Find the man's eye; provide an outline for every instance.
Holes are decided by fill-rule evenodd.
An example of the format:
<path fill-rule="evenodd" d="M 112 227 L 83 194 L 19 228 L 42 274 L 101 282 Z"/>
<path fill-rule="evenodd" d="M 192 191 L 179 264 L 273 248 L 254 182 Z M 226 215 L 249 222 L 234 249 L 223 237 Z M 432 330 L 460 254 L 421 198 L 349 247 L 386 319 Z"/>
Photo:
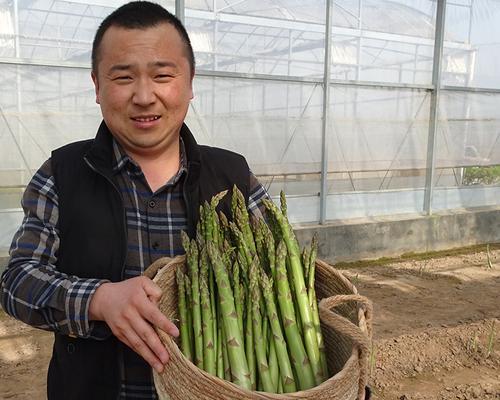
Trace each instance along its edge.
<path fill-rule="evenodd" d="M 173 77 L 172 75 L 166 74 L 159 74 L 155 77 L 158 79 L 168 79 Z"/>
<path fill-rule="evenodd" d="M 121 81 L 126 81 L 131 79 L 131 77 L 129 76 L 119 76 L 115 78 L 114 79 L 114 80 Z"/>

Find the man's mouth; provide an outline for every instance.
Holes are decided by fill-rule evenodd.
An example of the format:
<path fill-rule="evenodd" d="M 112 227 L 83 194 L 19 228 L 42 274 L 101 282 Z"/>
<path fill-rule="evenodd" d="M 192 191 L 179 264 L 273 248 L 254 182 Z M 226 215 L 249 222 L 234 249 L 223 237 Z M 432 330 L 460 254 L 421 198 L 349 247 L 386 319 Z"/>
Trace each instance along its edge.
<path fill-rule="evenodd" d="M 131 118 L 135 121 L 142 122 L 151 122 L 160 119 L 160 116 L 144 116 L 140 117 L 133 117 Z"/>

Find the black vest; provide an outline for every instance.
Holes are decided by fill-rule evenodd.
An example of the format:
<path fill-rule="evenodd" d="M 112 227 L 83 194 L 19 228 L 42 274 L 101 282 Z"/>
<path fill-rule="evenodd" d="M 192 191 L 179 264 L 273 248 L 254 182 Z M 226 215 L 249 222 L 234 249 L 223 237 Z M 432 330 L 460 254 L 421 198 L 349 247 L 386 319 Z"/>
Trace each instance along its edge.
<path fill-rule="evenodd" d="M 62 272 L 82 278 L 108 279 L 114 282 L 121 280 L 127 245 L 127 231 L 124 206 L 112 170 L 113 155 L 111 134 L 103 121 L 95 139 L 73 143 L 56 150 L 52 154 L 51 162 L 59 201 L 59 215 L 60 245 L 57 257 L 57 268 Z M 117 339 L 111 334 L 104 340 L 74 338 L 56 333 L 52 357 L 48 375 L 48 398 L 65 400 L 116 399 L 119 391 L 119 372 L 116 347 Z M 187 127 L 183 125 L 181 132 L 187 155 L 188 173 L 184 183 L 183 194 L 186 205 L 189 235 L 193 238 L 199 215 L 199 204 L 223 190 L 230 189 L 236 184 L 247 200 L 249 192 L 249 168 L 243 156 L 226 150 L 198 145 Z M 221 201 L 220 208 L 226 215 L 230 216 L 230 194 Z M 101 322 L 102 328 L 110 332 L 109 328 Z"/>

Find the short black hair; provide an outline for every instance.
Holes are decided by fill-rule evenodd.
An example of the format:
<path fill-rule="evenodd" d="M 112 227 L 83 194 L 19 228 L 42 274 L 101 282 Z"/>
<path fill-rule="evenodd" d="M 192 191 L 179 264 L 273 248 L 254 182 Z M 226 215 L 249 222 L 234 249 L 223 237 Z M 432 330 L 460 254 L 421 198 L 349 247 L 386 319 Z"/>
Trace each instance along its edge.
<path fill-rule="evenodd" d="M 161 5 L 147 1 L 132 1 L 120 7 L 114 11 L 103 20 L 96 32 L 92 47 L 92 71 L 96 74 L 99 60 L 99 50 L 102 39 L 106 31 L 113 26 L 129 29 L 144 29 L 154 27 L 164 23 L 171 24 L 176 29 L 185 45 L 186 53 L 191 69 L 191 73 L 194 73 L 195 67 L 195 58 L 190 39 L 185 28 L 179 19 L 164 8 Z"/>

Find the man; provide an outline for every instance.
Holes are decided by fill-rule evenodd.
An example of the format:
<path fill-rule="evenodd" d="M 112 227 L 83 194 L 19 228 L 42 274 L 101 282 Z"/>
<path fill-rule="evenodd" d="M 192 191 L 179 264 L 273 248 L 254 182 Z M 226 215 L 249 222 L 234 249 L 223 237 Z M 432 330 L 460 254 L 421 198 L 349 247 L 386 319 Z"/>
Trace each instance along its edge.
<path fill-rule="evenodd" d="M 249 201 L 249 210 L 259 215 L 260 200 L 267 194 L 251 173 L 243 157 L 224 150 L 197 145 L 184 120 L 193 95 L 192 82 L 195 70 L 193 51 L 186 31 L 178 20 L 159 5 L 147 2 L 132 2 L 119 8 L 103 21 L 95 36 L 92 52 L 92 78 L 103 118 L 95 139 L 73 143 L 54 151 L 29 183 L 22 200 L 25 217 L 13 240 L 8 267 L 2 277 L 1 298 L 3 308 L 11 315 L 35 327 L 55 331 L 55 341 L 48 374 L 48 399 L 152 399 L 157 397 L 152 380 L 151 367 L 161 372 L 168 356 L 153 327 L 157 327 L 174 336 L 178 335 L 177 327 L 161 313 L 156 305 L 161 295 L 160 288 L 149 279 L 141 275 L 150 263 L 163 256 L 183 254 L 180 238 L 181 229 L 194 234 L 200 203 L 236 183 Z M 229 204 L 226 198 L 221 206 L 228 214 Z"/>

